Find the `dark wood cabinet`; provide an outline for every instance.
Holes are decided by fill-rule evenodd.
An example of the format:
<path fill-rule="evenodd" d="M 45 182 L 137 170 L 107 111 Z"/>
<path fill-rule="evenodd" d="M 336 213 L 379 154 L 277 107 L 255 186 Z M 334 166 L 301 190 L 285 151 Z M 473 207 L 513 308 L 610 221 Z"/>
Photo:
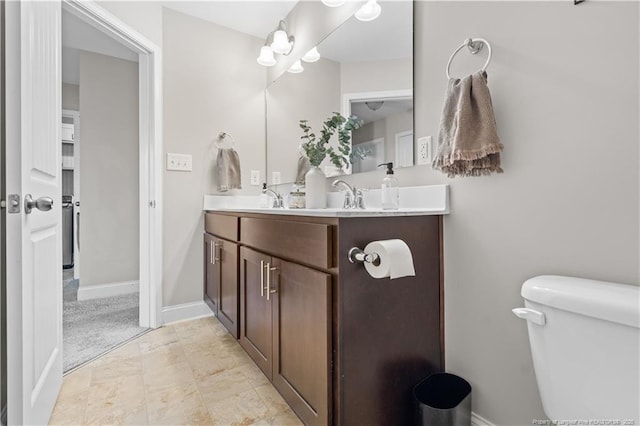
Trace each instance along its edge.
<path fill-rule="evenodd" d="M 204 299 L 219 320 L 234 337 L 238 338 L 239 326 L 239 283 L 238 266 L 239 246 L 237 242 L 218 237 L 218 234 L 228 238 L 237 238 L 237 218 L 218 215 L 214 215 L 216 220 L 209 218 L 205 221 L 206 225 L 204 237 Z M 222 227 L 219 220 L 222 219 Z M 216 232 L 215 236 L 210 232 Z M 234 221 L 236 226 L 234 231 Z"/>
<path fill-rule="evenodd" d="M 218 315 L 220 279 L 220 264 L 215 261 L 216 250 L 215 245 L 216 238 L 212 235 L 205 233 L 204 236 L 204 288 L 204 299 L 216 316 Z"/>
<path fill-rule="evenodd" d="M 323 425 L 328 423 L 331 391 L 330 387 L 331 307 L 331 275 L 297 264 L 264 254 L 243 246 L 240 250 L 240 305 L 241 319 L 240 344 L 288 402 L 305 423 Z"/>
<path fill-rule="evenodd" d="M 306 425 L 372 425 L 411 424 L 414 409 L 411 392 L 414 385 L 431 373 L 444 370 L 442 268 L 442 216 L 350 217 L 313 217 L 225 212 L 207 212 L 205 223 L 209 233 L 224 233 L 226 238 L 205 240 L 205 260 L 212 259 L 212 282 L 219 278 L 218 287 L 206 291 L 219 298 L 209 306 L 217 308 L 218 318 L 225 318 L 225 292 L 234 293 L 225 283 L 239 282 L 238 337 L 241 345 Z M 361 263 L 350 264 L 346 256 L 351 247 L 365 248 L 368 242 L 395 238 L 403 239 L 412 251 L 416 275 L 393 280 L 372 278 Z M 235 278 L 224 274 L 225 259 L 233 259 L 225 250 L 233 239 L 238 267 Z M 222 247 L 216 247 L 216 241 L 222 241 Z"/>
<path fill-rule="evenodd" d="M 214 250 L 217 250 L 217 258 L 214 252 L 214 259 L 219 270 L 218 303 L 218 309 L 217 316 L 219 320 L 235 338 L 238 338 L 239 322 L 239 304 L 238 293 L 239 289 L 238 270 L 238 265 L 239 247 L 237 243 L 219 239 L 214 240 Z"/>
<path fill-rule="evenodd" d="M 331 385 L 331 288 L 332 278 L 330 274 L 279 259 L 273 259 L 273 271 L 276 293 L 272 294 L 274 347 L 273 356 L 273 384 L 306 425 L 325 425 L 330 423 Z"/>
<path fill-rule="evenodd" d="M 272 376 L 273 348 L 272 305 L 265 295 L 266 288 L 265 277 L 265 269 L 271 257 L 246 247 L 240 247 L 240 330 L 239 341 L 241 345 L 258 366 L 271 381 Z"/>

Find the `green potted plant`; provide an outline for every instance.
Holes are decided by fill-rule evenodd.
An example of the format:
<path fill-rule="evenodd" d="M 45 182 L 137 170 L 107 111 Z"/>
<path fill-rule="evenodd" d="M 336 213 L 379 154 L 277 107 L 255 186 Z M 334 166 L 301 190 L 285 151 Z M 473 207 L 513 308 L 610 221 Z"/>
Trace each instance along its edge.
<path fill-rule="evenodd" d="M 353 156 L 351 144 L 351 132 L 360 127 L 360 121 L 354 116 L 346 118 L 335 111 L 330 118 L 324 121 L 319 136 L 312 132 L 307 120 L 300 120 L 300 127 L 303 131 L 302 140 L 304 141 L 301 146 L 312 167 L 305 176 L 306 188 L 306 208 L 326 208 L 326 176 L 319 167 L 328 155 L 331 163 L 339 169 L 350 166 Z M 338 137 L 338 147 L 330 146 L 330 140 L 337 131 Z"/>

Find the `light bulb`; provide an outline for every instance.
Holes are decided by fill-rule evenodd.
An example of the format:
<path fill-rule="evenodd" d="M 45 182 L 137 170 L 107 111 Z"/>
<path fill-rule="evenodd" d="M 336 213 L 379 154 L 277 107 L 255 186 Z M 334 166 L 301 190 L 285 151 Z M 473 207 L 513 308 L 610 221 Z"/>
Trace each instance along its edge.
<path fill-rule="evenodd" d="M 381 10 L 381 6 L 374 0 L 368 0 L 355 14 L 356 19 L 366 22 L 374 20 L 380 16 Z"/>
<path fill-rule="evenodd" d="M 287 54 L 291 50 L 291 46 L 289 42 L 288 36 L 286 32 L 282 30 L 279 30 L 274 33 L 273 40 L 271 44 L 271 48 L 274 52 L 282 54 Z"/>
<path fill-rule="evenodd" d="M 346 0 L 322 0 L 322 3 L 327 6 L 330 7 L 339 7 L 345 4 Z"/>
<path fill-rule="evenodd" d="M 274 57 L 272 49 L 268 46 L 263 46 L 260 50 L 260 54 L 258 58 L 257 57 L 257 62 L 261 65 L 269 67 L 275 65 L 276 61 Z"/>
<path fill-rule="evenodd" d="M 299 59 L 287 70 L 290 73 L 300 73 L 304 71 L 304 69 Z"/>
<path fill-rule="evenodd" d="M 317 49 L 317 47 L 314 47 L 306 53 L 301 59 L 306 62 L 315 62 L 319 60 L 320 59 L 320 55 Z"/>

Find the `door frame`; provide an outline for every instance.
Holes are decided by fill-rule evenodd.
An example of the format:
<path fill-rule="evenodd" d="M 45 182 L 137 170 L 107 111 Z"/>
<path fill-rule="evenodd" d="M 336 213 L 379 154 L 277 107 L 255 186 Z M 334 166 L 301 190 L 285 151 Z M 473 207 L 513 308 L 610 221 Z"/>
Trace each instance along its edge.
<path fill-rule="evenodd" d="M 139 168 L 140 256 L 140 282 L 139 289 L 140 301 L 139 318 L 141 327 L 156 328 L 162 326 L 162 273 L 163 269 L 162 254 L 162 116 L 162 65 L 161 48 L 91 0 L 63 0 L 62 5 L 63 9 L 137 53 L 139 57 Z"/>

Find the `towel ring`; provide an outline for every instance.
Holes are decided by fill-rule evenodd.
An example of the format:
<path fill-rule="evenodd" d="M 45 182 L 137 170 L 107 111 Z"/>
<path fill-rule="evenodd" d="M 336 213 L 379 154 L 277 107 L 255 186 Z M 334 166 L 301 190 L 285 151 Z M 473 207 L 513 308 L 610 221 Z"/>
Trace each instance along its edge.
<path fill-rule="evenodd" d="M 233 137 L 229 134 L 225 132 L 220 132 L 215 143 L 216 143 L 217 148 L 225 148 L 224 143 L 225 143 L 227 138 L 228 138 L 230 146 L 227 147 L 234 148 L 235 144 Z"/>
<path fill-rule="evenodd" d="M 491 46 L 487 40 L 480 38 L 475 38 L 473 39 L 469 38 L 462 43 L 453 53 L 450 57 L 446 69 L 446 73 L 447 79 L 451 79 L 450 72 L 450 67 L 453 60 L 456 54 L 465 47 L 469 47 L 468 48 L 471 54 L 477 54 L 486 45 L 488 51 L 488 55 L 487 60 L 483 67 L 482 67 L 481 71 L 485 71 L 491 60 L 492 53 Z"/>

